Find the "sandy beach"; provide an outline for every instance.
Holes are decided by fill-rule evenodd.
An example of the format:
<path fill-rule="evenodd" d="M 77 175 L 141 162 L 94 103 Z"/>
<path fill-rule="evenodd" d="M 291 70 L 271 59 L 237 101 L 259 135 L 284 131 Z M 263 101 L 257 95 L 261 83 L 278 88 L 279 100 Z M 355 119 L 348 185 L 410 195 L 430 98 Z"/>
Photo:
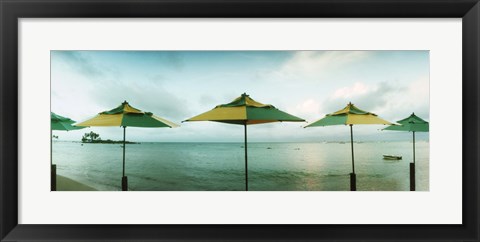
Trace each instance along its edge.
<path fill-rule="evenodd" d="M 76 181 L 66 177 L 59 175 L 57 175 L 57 191 L 96 191 L 96 189 Z"/>

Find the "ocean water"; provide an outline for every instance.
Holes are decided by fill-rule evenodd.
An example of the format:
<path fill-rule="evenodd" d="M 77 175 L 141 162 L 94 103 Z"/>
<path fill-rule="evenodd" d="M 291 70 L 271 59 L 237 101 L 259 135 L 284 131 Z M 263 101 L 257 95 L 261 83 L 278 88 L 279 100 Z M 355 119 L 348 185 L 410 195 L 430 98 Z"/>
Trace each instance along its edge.
<path fill-rule="evenodd" d="M 146 191 L 239 191 L 245 190 L 244 159 L 243 143 L 143 143 L 139 144 L 126 144 L 126 173 L 129 183 L 129 190 Z M 248 143 L 249 190 L 256 191 L 350 191 L 349 174 L 352 170 L 350 143 L 252 143 Z M 82 144 L 77 142 L 53 141 L 53 163 L 57 165 L 57 173 L 100 190 L 109 191 L 121 191 L 122 161 L 122 148 L 120 144 Z M 355 155 L 355 169 L 357 176 L 357 191 L 409 191 L 409 164 L 413 159 L 412 142 L 365 142 L 354 143 Z M 425 141 L 416 141 L 416 187 L 418 191 L 429 191 L 429 143 Z M 403 156 L 403 160 L 383 160 L 383 154 L 391 154 Z"/>

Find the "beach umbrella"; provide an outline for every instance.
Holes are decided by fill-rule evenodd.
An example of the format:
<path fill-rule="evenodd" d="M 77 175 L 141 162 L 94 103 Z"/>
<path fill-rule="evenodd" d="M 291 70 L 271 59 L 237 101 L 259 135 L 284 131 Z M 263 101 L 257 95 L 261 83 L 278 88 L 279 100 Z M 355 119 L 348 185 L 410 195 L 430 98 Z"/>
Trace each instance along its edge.
<path fill-rule="evenodd" d="M 311 127 L 321 126 L 342 125 L 349 125 L 350 127 L 351 148 L 352 156 L 352 173 L 350 173 L 350 181 L 351 191 L 356 191 L 356 178 L 354 160 L 353 135 L 353 125 L 371 125 L 380 124 L 385 125 L 389 125 L 394 124 L 383 119 L 379 118 L 376 114 L 362 110 L 358 108 L 351 103 L 349 103 L 346 107 L 340 110 L 330 114 L 328 114 L 323 118 L 308 125 L 304 128 Z"/>
<path fill-rule="evenodd" d="M 429 132 L 429 123 L 412 113 L 410 116 L 404 119 L 397 121 L 398 125 L 392 125 L 382 130 L 401 131 L 412 132 L 413 140 L 413 163 L 410 163 L 410 190 L 415 192 L 415 132 Z"/>
<path fill-rule="evenodd" d="M 152 114 L 151 112 L 145 112 L 130 106 L 128 102 L 124 101 L 121 105 L 111 110 L 102 112 L 92 118 L 75 125 L 78 126 L 115 126 L 123 128 L 123 159 L 122 182 L 122 191 L 128 191 L 128 183 L 127 176 L 125 176 L 125 152 L 126 142 L 125 138 L 126 134 L 126 128 L 129 127 L 158 128 L 167 127 L 171 128 L 179 126 L 172 122 Z"/>
<path fill-rule="evenodd" d="M 81 129 L 85 128 L 86 127 L 82 127 L 74 126 L 75 121 L 69 118 L 61 116 L 52 112 L 51 113 L 51 130 L 56 130 L 67 131 Z"/>
<path fill-rule="evenodd" d="M 247 143 L 247 125 L 277 122 L 304 122 L 305 120 L 282 111 L 269 104 L 263 104 L 254 100 L 244 93 L 229 103 L 219 105 L 211 110 L 186 120 L 183 122 L 192 121 L 212 121 L 240 125 L 244 125 L 244 138 L 245 160 L 245 188 L 248 192 L 248 166 Z"/>
<path fill-rule="evenodd" d="M 51 152 L 51 191 L 56 191 L 56 165 L 53 164 L 52 154 L 52 130 L 63 131 L 68 131 L 82 129 L 86 127 L 80 127 L 74 126 L 72 125 L 76 122 L 75 121 L 69 118 L 61 116 L 52 112 L 51 113 L 51 121 L 50 138 L 51 140 L 50 144 Z"/>

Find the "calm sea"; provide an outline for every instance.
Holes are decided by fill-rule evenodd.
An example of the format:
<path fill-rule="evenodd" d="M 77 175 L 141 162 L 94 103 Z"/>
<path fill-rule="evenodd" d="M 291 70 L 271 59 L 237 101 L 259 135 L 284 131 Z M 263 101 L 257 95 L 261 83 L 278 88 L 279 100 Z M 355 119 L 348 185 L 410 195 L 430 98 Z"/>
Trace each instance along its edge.
<path fill-rule="evenodd" d="M 142 143 L 126 145 L 126 172 L 129 182 L 129 190 L 146 191 L 221 191 L 244 190 L 245 186 L 244 173 L 244 152 L 243 143 Z M 249 190 L 266 191 L 349 191 L 349 174 L 352 170 L 350 144 L 346 143 L 248 143 Z M 83 144 L 75 142 L 53 141 L 53 161 L 57 166 L 57 173 L 100 190 L 121 190 L 122 162 L 122 148 L 120 144 Z M 357 174 L 357 190 L 378 191 L 409 191 L 409 164 L 412 160 L 412 142 L 365 142 L 354 144 L 355 152 L 355 170 Z M 416 176 L 417 190 L 429 191 L 429 143 L 425 141 L 416 141 Z M 401 161 L 383 160 L 383 154 L 391 154 L 403 156 Z"/>

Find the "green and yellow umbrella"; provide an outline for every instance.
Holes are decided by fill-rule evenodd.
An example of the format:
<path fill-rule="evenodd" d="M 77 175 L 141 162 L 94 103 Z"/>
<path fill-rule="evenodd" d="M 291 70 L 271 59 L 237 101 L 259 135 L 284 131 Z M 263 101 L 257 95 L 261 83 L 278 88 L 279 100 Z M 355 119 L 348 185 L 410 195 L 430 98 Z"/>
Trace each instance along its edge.
<path fill-rule="evenodd" d="M 61 116 L 52 112 L 51 113 L 51 130 L 57 130 L 68 131 L 80 129 L 86 128 L 84 127 L 82 127 L 74 126 L 75 121 L 69 118 Z"/>
<path fill-rule="evenodd" d="M 275 122 L 305 122 L 305 120 L 282 111 L 269 104 L 263 104 L 254 100 L 244 93 L 239 97 L 229 103 L 216 106 L 215 108 L 211 110 L 186 120 L 183 122 L 196 121 L 213 121 L 231 124 L 244 125 L 244 130 L 245 166 L 245 186 L 247 192 L 248 190 L 248 166 L 247 143 L 247 125 L 259 124 Z"/>
<path fill-rule="evenodd" d="M 340 110 L 330 114 L 328 114 L 323 118 L 308 125 L 304 128 L 311 127 L 321 126 L 342 125 L 349 125 L 350 127 L 351 140 L 352 162 L 352 173 L 350 173 L 351 187 L 351 191 L 356 191 L 356 178 L 354 162 L 353 135 L 353 125 L 371 125 L 378 124 L 385 125 L 389 125 L 394 124 L 383 119 L 379 118 L 376 114 L 362 110 L 358 108 L 351 103 L 349 103 L 346 107 Z"/>
<path fill-rule="evenodd" d="M 392 125 L 382 130 L 399 131 L 403 131 L 412 132 L 414 137 L 416 131 L 417 132 L 429 132 L 429 123 L 412 113 L 410 116 L 404 119 L 397 121 L 398 124 L 401 124 L 399 125 Z"/>
<path fill-rule="evenodd" d="M 52 143 L 53 143 L 52 138 L 52 130 L 61 131 L 68 131 L 82 129 L 86 127 L 80 127 L 74 126 L 72 125 L 76 122 L 75 121 L 69 118 L 61 116 L 52 112 L 51 113 L 51 122 L 50 137 L 51 141 L 50 144 L 51 151 L 50 149 L 51 157 L 51 191 L 56 191 L 56 165 L 53 164 L 53 160 Z"/>
<path fill-rule="evenodd" d="M 129 105 L 127 101 L 125 101 L 119 106 L 111 110 L 102 112 L 90 119 L 77 124 L 75 126 L 116 126 L 123 127 L 123 160 L 122 183 L 122 190 L 127 192 L 128 188 L 128 183 L 127 178 L 125 175 L 125 146 L 126 127 L 134 127 L 157 128 L 167 127 L 172 128 L 180 126 L 167 120 L 152 114 L 151 112 L 145 112 L 135 108 Z"/>
<path fill-rule="evenodd" d="M 413 162 L 410 166 L 410 190 L 415 192 L 415 132 L 429 132 L 429 123 L 412 113 L 410 116 L 404 119 L 397 121 L 398 125 L 392 125 L 382 130 L 401 131 L 412 132 L 413 140 Z"/>

